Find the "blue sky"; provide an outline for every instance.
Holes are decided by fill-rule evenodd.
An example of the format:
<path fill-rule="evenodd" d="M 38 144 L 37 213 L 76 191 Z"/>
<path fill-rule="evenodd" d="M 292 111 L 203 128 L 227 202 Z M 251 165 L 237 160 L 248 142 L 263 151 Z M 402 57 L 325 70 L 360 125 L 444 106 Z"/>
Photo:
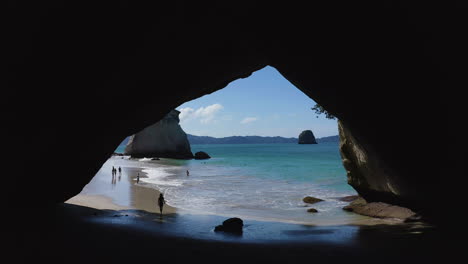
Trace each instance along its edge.
<path fill-rule="evenodd" d="M 249 77 L 231 82 L 228 86 L 216 92 L 185 103 L 176 108 L 180 112 L 181 126 L 185 133 L 202 136 L 222 137 L 233 136 L 247 136 L 251 135 L 268 136 L 297 137 L 304 130 L 311 129 L 317 138 L 338 134 L 337 121 L 326 119 L 324 115 L 317 116 L 311 108 L 315 105 L 314 101 L 290 83 L 274 68 L 268 66 L 256 72 Z"/>

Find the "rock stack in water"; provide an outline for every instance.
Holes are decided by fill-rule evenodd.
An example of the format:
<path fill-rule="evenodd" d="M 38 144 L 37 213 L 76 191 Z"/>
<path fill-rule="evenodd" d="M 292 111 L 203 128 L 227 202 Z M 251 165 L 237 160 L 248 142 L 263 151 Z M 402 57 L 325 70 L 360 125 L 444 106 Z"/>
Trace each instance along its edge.
<path fill-rule="evenodd" d="M 310 130 L 305 130 L 301 132 L 298 138 L 298 144 L 317 144 L 315 137 L 312 131 Z"/>
<path fill-rule="evenodd" d="M 124 151 L 124 155 L 130 155 L 133 157 L 160 157 L 180 159 L 192 159 L 193 157 L 187 135 L 182 129 L 179 124 L 179 116 L 180 112 L 176 110 L 173 110 L 166 115 L 163 119 L 156 123 L 131 136 Z"/>
<path fill-rule="evenodd" d="M 194 156 L 194 159 L 200 160 L 203 159 L 208 159 L 212 158 L 205 152 L 201 151 L 197 152 L 196 152 Z"/>

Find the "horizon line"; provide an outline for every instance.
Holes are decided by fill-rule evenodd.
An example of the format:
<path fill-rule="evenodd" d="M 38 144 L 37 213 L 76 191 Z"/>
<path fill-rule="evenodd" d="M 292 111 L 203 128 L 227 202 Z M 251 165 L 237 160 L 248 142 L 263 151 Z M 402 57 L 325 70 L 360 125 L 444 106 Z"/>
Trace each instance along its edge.
<path fill-rule="evenodd" d="M 207 137 L 216 138 L 221 139 L 219 138 L 236 137 L 278 137 L 292 139 L 298 139 L 298 137 L 294 137 L 276 136 L 266 136 L 252 135 L 238 136 L 240 135 L 226 136 L 222 137 L 206 136 L 195 135 L 193 134 L 187 133 L 185 134 L 194 136 L 203 137 Z M 337 134 L 336 135 L 324 136 L 320 137 L 316 137 L 317 139 L 320 138 L 336 136 L 340 136 Z"/>

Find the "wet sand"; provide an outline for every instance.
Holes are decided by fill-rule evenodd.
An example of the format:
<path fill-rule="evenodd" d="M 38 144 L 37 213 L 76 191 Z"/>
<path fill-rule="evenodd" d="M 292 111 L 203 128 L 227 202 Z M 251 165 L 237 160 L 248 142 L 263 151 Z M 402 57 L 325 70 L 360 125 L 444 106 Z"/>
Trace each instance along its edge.
<path fill-rule="evenodd" d="M 122 172 L 117 174 L 113 177 L 111 171 L 113 164 L 118 168 L 119 163 L 115 163 L 105 163 L 102 169 L 96 175 L 89 184 L 85 186 L 82 192 L 76 196 L 66 201 L 66 203 L 84 206 L 99 209 L 123 210 L 127 209 L 142 210 L 152 213 L 159 213 L 159 208 L 157 203 L 160 192 L 154 188 L 150 188 L 140 181 L 137 182 L 137 175 L 140 175 L 140 179 L 146 177 L 141 168 L 129 167 L 122 167 Z M 163 214 L 171 214 L 176 213 L 177 209 L 165 203 L 163 210 Z"/>

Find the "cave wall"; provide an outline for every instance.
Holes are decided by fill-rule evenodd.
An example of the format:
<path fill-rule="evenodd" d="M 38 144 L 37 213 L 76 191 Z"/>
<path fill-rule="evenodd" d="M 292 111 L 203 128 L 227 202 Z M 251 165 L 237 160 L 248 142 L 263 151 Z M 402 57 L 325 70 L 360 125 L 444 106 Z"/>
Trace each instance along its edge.
<path fill-rule="evenodd" d="M 358 193 L 368 201 L 385 201 L 391 204 L 397 204 L 401 203 L 402 197 L 412 196 L 410 191 L 404 189 L 405 184 L 398 182 L 398 175 L 387 165 L 385 160 L 379 159 L 379 155 L 369 146 L 363 146 L 346 127 L 341 121 L 338 121 L 338 127 L 340 142 L 339 148 L 342 162 L 347 174 L 348 184 L 352 186 Z"/>
<path fill-rule="evenodd" d="M 8 7 L 5 55 L 6 77 L 4 81 L 3 128 L 6 175 L 14 175 L 14 186 L 6 194 L 13 197 L 11 206 L 38 206 L 61 202 L 79 193 L 124 138 L 159 120 L 169 111 L 182 103 L 223 88 L 231 81 L 245 77 L 267 65 L 271 65 L 303 92 L 337 116 L 363 148 L 373 149 L 371 158 L 385 161 L 403 193 L 413 193 L 418 195 L 397 196 L 398 203 L 432 213 L 430 205 L 438 201 L 432 195 L 440 185 L 437 163 L 437 147 L 432 144 L 434 136 L 425 132 L 440 114 L 431 111 L 445 77 L 439 46 L 440 22 L 444 17 L 434 15 L 435 9 L 408 1 L 403 4 L 397 1 L 351 3 L 347 1 L 328 3 L 287 3 L 279 4 L 261 1 L 209 2 L 178 1 L 174 3 L 138 3 L 127 1 L 75 5 L 50 1 L 29 4 L 10 0 Z M 29 197 L 36 197 L 32 205 Z"/>

